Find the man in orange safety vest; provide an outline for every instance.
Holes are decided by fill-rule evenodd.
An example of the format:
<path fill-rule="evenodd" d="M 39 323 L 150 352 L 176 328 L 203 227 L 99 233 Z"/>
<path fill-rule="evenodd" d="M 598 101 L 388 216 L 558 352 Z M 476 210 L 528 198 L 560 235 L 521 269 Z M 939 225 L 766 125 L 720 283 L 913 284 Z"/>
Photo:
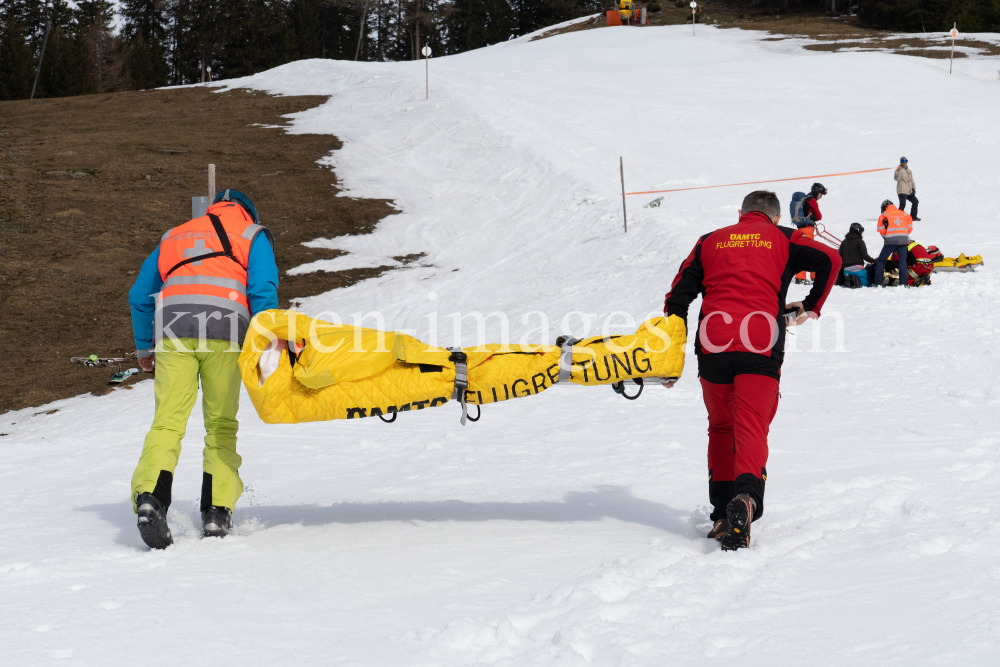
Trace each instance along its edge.
<path fill-rule="evenodd" d="M 236 452 L 237 415 L 241 383 L 237 361 L 252 315 L 277 306 L 278 274 L 270 232 L 259 224 L 257 211 L 248 197 L 235 189 L 219 192 L 205 214 L 166 232 L 155 250 L 145 261 L 129 296 L 139 364 L 146 372 L 154 371 L 155 415 L 132 480 L 131 497 L 141 537 L 149 547 L 162 549 L 173 543 L 166 516 L 172 497 L 173 476 L 190 412 L 198 396 L 200 382 L 206 432 L 201 497 L 203 535 L 223 537 L 231 530 L 233 509 L 244 488 L 238 472 L 242 459 Z"/>
<path fill-rule="evenodd" d="M 883 286 L 884 276 L 883 272 L 888 258 L 898 250 L 903 250 L 897 254 L 901 287 L 907 285 L 906 247 L 909 243 L 909 236 L 912 232 L 913 228 L 911 216 L 898 209 L 890 200 L 884 200 L 881 207 L 881 214 L 878 220 L 877 228 L 878 232 L 884 239 L 884 245 L 875 263 L 874 276 L 871 286 Z"/>

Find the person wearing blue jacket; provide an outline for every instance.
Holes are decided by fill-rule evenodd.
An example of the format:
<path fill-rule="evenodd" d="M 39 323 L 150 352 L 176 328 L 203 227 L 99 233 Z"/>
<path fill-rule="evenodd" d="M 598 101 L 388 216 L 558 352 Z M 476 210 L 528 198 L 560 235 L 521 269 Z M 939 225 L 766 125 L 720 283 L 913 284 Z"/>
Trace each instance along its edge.
<path fill-rule="evenodd" d="M 236 190 L 220 191 L 205 215 L 166 232 L 158 246 L 144 262 L 129 295 L 135 341 L 142 370 L 154 371 L 155 415 L 132 480 L 131 496 L 141 537 L 150 548 L 167 548 L 173 541 L 165 515 L 171 503 L 173 476 L 189 416 L 201 386 L 204 421 L 206 429 L 201 504 L 204 536 L 225 536 L 232 528 L 232 511 L 244 488 L 238 472 L 242 459 L 236 452 L 237 416 L 241 383 L 237 359 L 253 314 L 277 307 L 278 273 L 270 231 L 258 224 L 258 214 L 248 196 Z"/>

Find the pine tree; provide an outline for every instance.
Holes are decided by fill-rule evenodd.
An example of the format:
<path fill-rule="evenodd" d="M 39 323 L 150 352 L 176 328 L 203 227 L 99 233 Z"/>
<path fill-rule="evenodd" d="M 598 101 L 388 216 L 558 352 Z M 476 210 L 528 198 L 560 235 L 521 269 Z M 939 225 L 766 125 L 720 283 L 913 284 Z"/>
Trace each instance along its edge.
<path fill-rule="evenodd" d="M 227 0 L 222 4 L 226 22 L 212 34 L 206 37 L 222 47 L 220 57 L 221 63 L 220 74 L 228 78 L 247 76 L 289 62 L 295 51 L 295 40 L 290 16 L 284 3 L 279 0 Z"/>
<path fill-rule="evenodd" d="M 166 55 L 166 30 L 164 13 L 157 0 L 122 0 L 120 5 L 123 22 L 121 33 L 125 72 L 129 80 L 130 87 L 135 90 L 148 89 L 168 85 L 170 70 Z"/>
<path fill-rule="evenodd" d="M 54 25 L 49 36 L 35 97 L 63 97 L 97 93 L 97 81 L 91 66 L 86 42 L 77 24 L 69 22 L 65 25 Z"/>
<path fill-rule="evenodd" d="M 1000 30 L 1000 0 L 959 0 L 953 2 L 948 13 L 943 19 L 942 29 L 948 30 L 955 24 L 964 32 L 987 32 Z"/>
<path fill-rule="evenodd" d="M 78 0 L 76 20 L 87 48 L 91 71 L 96 83 L 96 92 L 100 93 L 113 92 L 127 89 L 127 76 L 124 66 L 122 40 L 113 31 L 114 6 L 107 0 Z"/>
<path fill-rule="evenodd" d="M 444 22 L 448 36 L 446 49 L 448 53 L 458 53 L 479 48 L 502 41 L 506 41 L 516 29 L 516 19 L 511 5 L 505 0 L 454 0 Z"/>
<path fill-rule="evenodd" d="M 294 59 L 302 59 L 322 57 L 321 37 L 322 29 L 320 18 L 321 10 L 319 0 L 290 0 L 288 7 L 288 13 L 290 28 L 294 37 L 294 45 L 290 56 Z"/>
<path fill-rule="evenodd" d="M 34 58 L 22 25 L 16 18 L 3 16 L 3 23 L 0 27 L 0 94 L 0 101 L 26 99 L 30 96 L 34 73 Z"/>

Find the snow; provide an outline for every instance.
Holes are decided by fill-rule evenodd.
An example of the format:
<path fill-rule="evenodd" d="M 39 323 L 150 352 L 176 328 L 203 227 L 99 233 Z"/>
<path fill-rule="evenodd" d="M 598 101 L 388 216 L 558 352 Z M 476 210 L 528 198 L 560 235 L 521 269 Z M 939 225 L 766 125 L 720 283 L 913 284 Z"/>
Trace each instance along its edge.
<path fill-rule="evenodd" d="M 79 397 L 0 416 L 0 663 L 14 665 L 65 664 L 608 665 L 700 664 L 715 656 L 768 665 L 990 664 L 999 641 L 1000 451 L 995 341 L 1000 330 L 995 255 L 999 88 L 997 59 L 962 59 L 949 77 L 947 61 L 874 53 L 819 53 L 738 30 L 666 28 L 584 31 L 533 42 L 524 39 L 430 62 L 431 100 L 424 101 L 424 64 L 303 61 L 231 83 L 283 94 L 328 94 L 328 103 L 295 116 L 293 132 L 333 132 L 345 146 L 328 158 L 348 196 L 391 198 L 399 209 L 370 235 L 314 241 L 350 254 L 299 268 L 332 270 L 390 263 L 393 256 L 426 252 L 417 265 L 301 302 L 303 311 L 346 320 L 378 310 L 386 325 L 445 343 L 476 343 L 476 322 L 468 316 L 456 338 L 451 313 L 506 313 L 512 341 L 551 342 L 573 310 L 572 332 L 599 331 L 613 310 L 639 320 L 659 310 L 674 272 L 699 235 L 733 221 L 746 187 L 669 193 L 660 208 L 641 208 L 658 195 L 629 197 L 629 234 L 622 233 L 619 156 L 629 190 L 664 189 L 889 167 L 906 154 L 917 181 L 922 218 L 913 237 L 950 253 L 984 254 L 987 264 L 974 274 L 935 274 L 932 287 L 908 290 L 834 290 L 822 320 L 798 330 L 784 367 L 781 405 L 772 428 L 765 516 L 754 525 L 752 549 L 725 554 L 706 539 L 705 418 L 693 356 L 677 388 L 649 388 L 637 402 L 623 401 L 606 388 L 558 387 L 537 397 L 484 408 L 482 421 L 461 428 L 456 406 L 403 415 L 393 426 L 372 420 L 266 427 L 243 396 L 240 437 L 246 492 L 235 514 L 236 533 L 222 540 L 199 539 L 201 413 L 196 406 L 175 476 L 172 548 L 152 553 L 141 543 L 128 500 L 129 480 L 153 411 L 152 381 L 101 398 Z M 872 252 L 878 204 L 896 192 L 889 172 L 825 179 L 824 218 L 838 237 L 860 220 Z M 784 202 L 810 180 L 774 184 Z M 500 337 L 500 318 L 486 320 L 487 338 Z M 611 330 L 630 328 L 620 316 Z"/>

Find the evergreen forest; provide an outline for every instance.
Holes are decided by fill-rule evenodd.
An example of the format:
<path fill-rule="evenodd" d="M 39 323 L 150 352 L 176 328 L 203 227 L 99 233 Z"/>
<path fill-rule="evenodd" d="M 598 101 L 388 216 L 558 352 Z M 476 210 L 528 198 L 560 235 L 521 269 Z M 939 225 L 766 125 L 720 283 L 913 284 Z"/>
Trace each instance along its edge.
<path fill-rule="evenodd" d="M 567 20 L 609 9 L 613 0 L 119 0 L 117 6 L 107 0 L 1 0 L 0 5 L 0 101 L 37 97 L 55 97 L 144 89 L 245 76 L 299 59 L 322 58 L 370 61 L 398 61 L 418 58 L 421 46 L 430 46 L 435 56 L 455 54 L 493 44 Z M 859 0 L 857 13 L 867 27 L 903 31 L 943 31 L 957 22 L 963 32 L 1000 31 L 1000 0 Z M 749 0 L 749 6 L 764 6 L 769 0 Z M 787 7 L 805 0 L 775 0 Z"/>

